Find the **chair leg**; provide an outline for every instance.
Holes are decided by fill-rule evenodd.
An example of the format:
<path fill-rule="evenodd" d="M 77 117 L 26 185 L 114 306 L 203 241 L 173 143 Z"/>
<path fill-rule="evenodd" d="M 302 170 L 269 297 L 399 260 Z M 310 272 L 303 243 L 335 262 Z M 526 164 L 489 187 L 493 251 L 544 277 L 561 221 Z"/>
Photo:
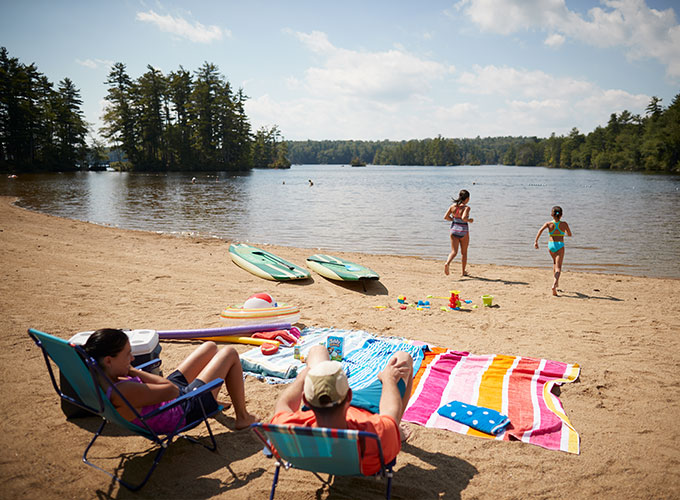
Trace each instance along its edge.
<path fill-rule="evenodd" d="M 391 469 L 386 472 L 387 477 L 386 496 L 386 500 L 390 500 L 391 496 L 391 489 L 393 474 L 393 473 Z"/>
<path fill-rule="evenodd" d="M 133 485 L 114 475 L 98 466 L 87 459 L 87 455 L 90 449 L 96 440 L 101 434 L 107 422 L 105 419 L 103 421 L 99 428 L 85 450 L 82 459 L 84 463 L 106 474 L 131 491 L 137 491 L 144 486 L 160 461 L 167 447 L 162 445 L 156 455 L 152 464 L 143 480 L 138 485 Z"/>
<path fill-rule="evenodd" d="M 281 464 L 277 460 L 272 487 L 270 492 L 270 496 L 269 500 L 273 500 L 274 498 L 275 491 L 278 481 Z"/>
<path fill-rule="evenodd" d="M 203 443 L 197 439 L 191 436 L 182 433 L 176 434 L 179 436 L 193 443 L 198 444 L 204 447 L 210 451 L 215 451 L 217 448 L 217 444 L 214 435 L 210 426 L 207 417 L 204 421 L 206 425 L 211 440 L 211 444 L 207 445 Z"/>

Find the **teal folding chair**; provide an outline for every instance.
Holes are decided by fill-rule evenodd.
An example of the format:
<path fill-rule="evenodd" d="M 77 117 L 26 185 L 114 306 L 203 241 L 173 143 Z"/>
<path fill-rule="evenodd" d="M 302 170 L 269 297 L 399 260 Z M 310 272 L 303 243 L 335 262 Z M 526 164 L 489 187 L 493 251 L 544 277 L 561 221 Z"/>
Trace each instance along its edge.
<path fill-rule="evenodd" d="M 207 419 L 224 408 L 220 407 L 215 411 L 206 413 L 200 399 L 198 400 L 203 411 L 202 419 L 184 424 L 180 422 L 177 429 L 168 434 L 158 434 L 148 426 L 147 420 L 189 399 L 198 397 L 203 393 L 221 385 L 224 380 L 216 379 L 142 417 L 113 384 L 113 389 L 143 425 L 134 424 L 121 416 L 100 387 L 98 381 L 107 377 L 94 359 L 88 355 L 81 346 L 72 344 L 65 340 L 34 329 L 29 329 L 28 334 L 42 351 L 52 383 L 59 396 L 70 403 L 101 417 L 102 423 L 92 439 L 85 449 L 82 459 L 86 464 L 105 473 L 132 491 L 139 490 L 146 483 L 158 464 L 169 444 L 178 436 L 200 444 L 212 451 L 218 447 Z M 88 452 L 102 432 L 108 421 L 132 433 L 143 437 L 159 445 L 159 449 L 150 468 L 141 483 L 132 485 L 90 462 L 87 457 Z M 182 433 L 199 425 L 205 421 L 211 440 L 211 445 L 206 445 L 193 438 Z M 52 365 L 52 361 L 57 367 L 75 391 L 77 398 L 65 394 L 58 385 Z M 157 359 L 136 367 L 140 369 L 152 369 L 158 367 L 162 361 Z"/>
<path fill-rule="evenodd" d="M 325 484 L 330 485 L 333 476 L 363 476 L 361 469 L 361 456 L 367 440 L 375 440 L 379 451 L 381 470 L 376 476 L 386 479 L 386 498 L 390 500 L 393 469 L 396 459 L 385 465 L 382 447 L 379 437 L 374 433 L 355 430 L 254 423 L 250 427 L 256 435 L 265 445 L 265 453 L 276 458 L 276 466 L 269 500 L 273 500 L 281 466 L 287 470 L 291 467 L 312 472 Z M 328 480 L 324 480 L 318 473 L 330 474 Z"/>

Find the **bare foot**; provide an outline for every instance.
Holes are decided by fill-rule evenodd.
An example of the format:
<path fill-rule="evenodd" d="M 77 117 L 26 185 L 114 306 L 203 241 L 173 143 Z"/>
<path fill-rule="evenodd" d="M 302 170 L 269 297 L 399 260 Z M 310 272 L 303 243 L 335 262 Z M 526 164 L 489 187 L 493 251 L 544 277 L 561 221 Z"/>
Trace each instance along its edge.
<path fill-rule="evenodd" d="M 464 271 L 465 272 L 462 272 L 461 276 L 464 277 L 469 276 L 468 272 Z"/>
<path fill-rule="evenodd" d="M 554 296 L 558 296 L 557 290 L 554 286 L 552 289 L 552 295 Z"/>
<path fill-rule="evenodd" d="M 259 417 L 246 413 L 245 416 L 239 418 L 237 417 L 235 421 L 235 430 L 242 430 L 248 428 L 252 424 L 260 421 Z"/>
<path fill-rule="evenodd" d="M 408 441 L 412 434 L 412 429 L 408 426 L 403 422 L 402 421 L 399 425 L 399 430 L 401 441 L 404 442 Z"/>
<path fill-rule="evenodd" d="M 445 264 L 444 269 L 444 271 L 445 275 L 449 275 L 449 264 Z"/>

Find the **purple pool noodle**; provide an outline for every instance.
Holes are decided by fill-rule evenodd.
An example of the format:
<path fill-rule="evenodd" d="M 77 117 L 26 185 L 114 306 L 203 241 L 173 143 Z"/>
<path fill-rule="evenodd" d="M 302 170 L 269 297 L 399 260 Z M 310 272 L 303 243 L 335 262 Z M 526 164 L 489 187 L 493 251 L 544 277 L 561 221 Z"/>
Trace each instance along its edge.
<path fill-rule="evenodd" d="M 278 324 L 254 325 L 243 325 L 226 327 L 222 327 L 206 329 L 184 330 L 176 330 L 156 331 L 160 339 L 187 339 L 218 336 L 234 336 L 259 332 L 279 330 L 288 330 L 292 327 L 290 323 L 280 323 Z"/>

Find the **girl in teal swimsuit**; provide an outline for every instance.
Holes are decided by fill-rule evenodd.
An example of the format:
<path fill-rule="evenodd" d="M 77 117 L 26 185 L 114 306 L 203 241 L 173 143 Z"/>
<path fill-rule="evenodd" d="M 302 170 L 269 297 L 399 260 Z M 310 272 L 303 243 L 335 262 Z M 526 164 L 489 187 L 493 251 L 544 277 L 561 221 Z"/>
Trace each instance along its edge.
<path fill-rule="evenodd" d="M 549 237 L 548 247 L 550 255 L 553 260 L 553 266 L 554 280 L 552 288 L 552 294 L 557 297 L 557 288 L 562 267 L 565 252 L 564 241 L 564 236 L 573 236 L 568 224 L 560 219 L 563 213 L 562 208 L 558 206 L 554 206 L 551 212 L 553 220 L 545 223 L 538 232 L 535 239 L 534 247 L 538 250 L 538 241 L 543 231 L 548 229 Z"/>

